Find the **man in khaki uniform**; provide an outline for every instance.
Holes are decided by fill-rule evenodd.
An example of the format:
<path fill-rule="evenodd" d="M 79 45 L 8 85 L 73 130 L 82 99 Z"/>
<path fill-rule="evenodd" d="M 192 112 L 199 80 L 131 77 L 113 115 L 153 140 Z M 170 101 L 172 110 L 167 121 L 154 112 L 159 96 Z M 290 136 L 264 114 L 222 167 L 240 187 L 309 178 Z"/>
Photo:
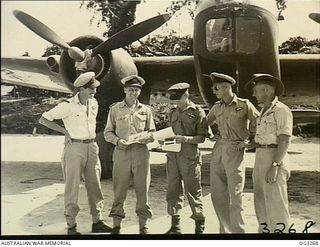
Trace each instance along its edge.
<path fill-rule="evenodd" d="M 256 155 L 255 164 L 253 172 L 254 192 L 254 202 L 256 214 L 259 224 L 259 233 L 271 233 L 279 231 L 285 227 L 287 233 L 290 226 L 290 217 L 288 207 L 287 182 L 289 178 L 290 174 L 285 161 L 286 156 L 292 134 L 293 122 L 293 117 L 289 108 L 277 99 L 284 91 L 284 86 L 280 80 L 268 74 L 255 74 L 252 79 L 248 82 L 246 86 L 248 90 L 253 90 L 253 96 L 256 97 L 259 104 L 262 108 L 257 123 L 257 131 L 255 136 L 256 148 Z"/>
<path fill-rule="evenodd" d="M 181 149 L 179 153 L 167 152 L 167 165 L 168 187 L 167 194 L 168 212 L 172 219 L 172 226 L 166 234 L 181 234 L 180 219 L 180 212 L 183 206 L 184 189 L 188 199 L 192 212 L 191 218 L 195 220 L 195 234 L 203 234 L 205 223 L 205 217 L 203 214 L 202 191 L 201 184 L 201 174 L 200 153 L 198 147 L 198 143 L 204 142 L 205 138 L 208 134 L 208 127 L 206 123 L 205 113 L 202 109 L 189 100 L 189 95 L 188 88 L 191 86 L 187 83 L 179 83 L 170 87 L 168 90 L 171 93 L 170 98 L 176 105 L 169 113 L 169 124 L 172 128 L 174 133 L 176 134 L 175 139 L 177 143 L 181 143 Z"/>
<path fill-rule="evenodd" d="M 144 79 L 136 75 L 132 75 L 120 80 L 124 85 L 124 91 L 126 96 L 124 100 L 111 106 L 108 117 L 107 124 L 104 133 L 106 141 L 115 144 L 113 156 L 114 167 L 113 168 L 113 178 L 114 200 L 109 216 L 113 218 L 114 226 L 112 234 L 120 234 L 121 220 L 125 217 L 124 204 L 130 183 L 130 178 L 133 177 L 133 185 L 136 192 L 137 201 L 136 208 L 136 212 L 139 218 L 139 222 L 140 234 L 147 234 L 148 230 L 146 224 L 148 219 L 152 217 L 152 213 L 148 203 L 148 191 L 150 183 L 150 176 L 149 153 L 146 143 L 153 141 L 151 135 L 142 140 L 138 143 L 128 143 L 129 136 L 146 131 L 151 132 L 155 131 L 155 126 L 151 110 L 148 106 L 141 104 L 138 100 L 142 87 L 145 83 Z"/>
<path fill-rule="evenodd" d="M 96 118 L 98 110 L 98 105 L 94 97 L 97 88 L 101 83 L 95 79 L 95 72 L 88 72 L 79 76 L 76 80 L 74 84 L 78 92 L 75 96 L 68 100 L 59 104 L 54 108 L 43 114 L 39 121 L 42 124 L 51 129 L 59 132 L 65 134 L 65 146 L 62 159 L 62 167 L 65 184 L 65 191 L 64 195 L 65 207 L 65 215 L 68 227 L 68 235 L 77 235 L 81 234 L 77 230 L 76 217 L 79 211 L 78 198 L 80 178 L 83 171 L 86 189 L 93 223 L 92 228 L 92 233 L 107 232 L 111 232 L 112 229 L 103 222 L 102 212 L 104 201 L 100 183 L 101 167 L 98 155 L 98 147 L 95 141 Z M 55 119 L 63 119 L 64 127 L 61 126 L 54 122 Z"/>
<path fill-rule="evenodd" d="M 213 92 L 220 101 L 216 102 L 209 112 L 207 117 L 208 125 L 212 125 L 216 122 L 219 133 L 215 136 L 216 142 L 213 149 L 210 169 L 211 199 L 220 223 L 220 233 L 245 233 L 242 213 L 243 209 L 242 202 L 243 191 L 245 179 L 245 169 L 242 164 L 244 153 L 244 148 L 249 146 L 247 143 L 248 139 L 253 138 L 255 130 L 256 119 L 259 113 L 249 100 L 237 97 L 232 90 L 232 86 L 236 83 L 234 79 L 227 75 L 212 72 L 210 76 L 213 83 Z"/>

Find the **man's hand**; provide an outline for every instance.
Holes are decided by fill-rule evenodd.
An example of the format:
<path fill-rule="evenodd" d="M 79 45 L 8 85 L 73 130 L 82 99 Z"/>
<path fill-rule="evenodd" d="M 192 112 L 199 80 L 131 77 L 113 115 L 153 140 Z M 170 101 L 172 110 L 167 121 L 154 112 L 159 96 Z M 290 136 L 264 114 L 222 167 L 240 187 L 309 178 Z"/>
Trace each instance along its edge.
<path fill-rule="evenodd" d="M 175 137 L 176 143 L 185 143 L 187 141 L 187 137 L 179 135 L 176 135 Z"/>
<path fill-rule="evenodd" d="M 268 171 L 267 170 L 266 178 L 265 178 L 267 183 L 271 183 L 276 182 L 278 174 L 278 167 L 273 166 L 272 165 Z"/>
<path fill-rule="evenodd" d="M 65 146 L 73 144 L 72 143 L 72 142 L 70 134 L 67 132 L 65 135 L 65 140 L 64 144 Z"/>
<path fill-rule="evenodd" d="M 118 147 L 121 149 L 125 150 L 130 144 L 127 143 L 126 140 L 122 139 L 121 138 L 118 142 Z"/>
<path fill-rule="evenodd" d="M 236 143 L 236 148 L 239 152 L 240 151 L 243 149 L 249 149 L 249 150 L 254 148 L 255 147 L 255 143 L 253 142 L 248 142 L 244 141 L 242 142 L 241 142 L 237 144 Z"/>
<path fill-rule="evenodd" d="M 210 141 L 215 142 L 219 139 L 219 136 L 215 135 L 211 135 L 209 138 Z"/>
<path fill-rule="evenodd" d="M 153 135 L 151 134 L 152 133 L 148 134 L 148 136 L 139 140 L 139 143 L 144 144 L 146 144 L 150 143 L 154 141 Z"/>

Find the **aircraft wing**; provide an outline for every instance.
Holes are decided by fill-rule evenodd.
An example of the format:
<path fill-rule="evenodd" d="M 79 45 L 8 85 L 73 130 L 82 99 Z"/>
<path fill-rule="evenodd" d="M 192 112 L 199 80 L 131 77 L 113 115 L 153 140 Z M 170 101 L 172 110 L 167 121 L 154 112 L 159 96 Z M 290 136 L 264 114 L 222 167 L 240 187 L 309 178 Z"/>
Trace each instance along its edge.
<path fill-rule="evenodd" d="M 1 60 L 1 83 L 5 83 L 41 89 L 65 93 L 71 93 L 70 89 L 62 84 L 63 81 L 59 74 L 54 73 L 50 71 L 46 64 L 46 58 L 38 58 L 20 57 L 16 58 L 2 57 Z"/>
<path fill-rule="evenodd" d="M 134 62 L 137 67 L 139 75 L 140 75 L 145 79 L 147 84 L 151 89 L 151 96 L 156 95 L 166 97 L 166 90 L 172 85 L 179 82 L 188 82 L 191 86 L 190 90 L 191 98 L 195 103 L 202 104 L 204 103 L 199 91 L 195 76 L 194 61 L 193 56 L 167 56 L 163 57 L 133 57 Z"/>
<path fill-rule="evenodd" d="M 286 96 L 311 96 L 318 95 L 319 91 L 320 59 L 320 54 L 284 54 L 279 56 L 280 60 L 281 76 L 282 80 L 285 85 L 286 89 Z"/>

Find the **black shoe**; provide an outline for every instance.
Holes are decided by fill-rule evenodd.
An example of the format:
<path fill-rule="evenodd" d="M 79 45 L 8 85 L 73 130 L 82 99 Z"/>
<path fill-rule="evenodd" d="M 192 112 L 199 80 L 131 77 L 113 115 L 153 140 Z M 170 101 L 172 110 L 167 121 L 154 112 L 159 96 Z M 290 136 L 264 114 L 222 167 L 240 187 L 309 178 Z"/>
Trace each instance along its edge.
<path fill-rule="evenodd" d="M 81 233 L 77 231 L 77 225 L 73 226 L 75 227 L 69 228 L 68 229 L 67 234 L 70 235 L 81 235 Z"/>
<path fill-rule="evenodd" d="M 181 230 L 180 226 L 171 226 L 171 228 L 164 234 L 181 234 Z"/>
<path fill-rule="evenodd" d="M 111 234 L 118 235 L 116 234 L 120 234 L 120 226 L 116 227 L 114 227 L 111 232 Z"/>
<path fill-rule="evenodd" d="M 110 233 L 112 230 L 112 228 L 107 225 L 104 221 L 98 221 L 97 223 L 93 223 L 92 226 L 92 233 Z"/>
<path fill-rule="evenodd" d="M 203 234 L 205 226 L 205 220 L 199 220 L 195 221 L 195 234 Z"/>
<path fill-rule="evenodd" d="M 145 226 L 143 227 L 139 230 L 140 235 L 141 234 L 148 234 L 149 232 L 147 227 Z"/>

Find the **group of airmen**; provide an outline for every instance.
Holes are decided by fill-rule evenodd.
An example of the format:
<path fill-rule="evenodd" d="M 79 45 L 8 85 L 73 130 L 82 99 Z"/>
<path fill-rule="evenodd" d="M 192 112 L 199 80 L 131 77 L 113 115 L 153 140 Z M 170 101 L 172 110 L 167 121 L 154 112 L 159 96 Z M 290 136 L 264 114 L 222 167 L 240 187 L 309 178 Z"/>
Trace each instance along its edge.
<path fill-rule="evenodd" d="M 293 123 L 291 111 L 287 106 L 280 102 L 278 98 L 285 90 L 281 81 L 275 77 L 267 74 L 255 74 L 246 85 L 246 90 L 251 91 L 261 109 L 260 113 L 249 100 L 240 98 L 234 93 L 232 87 L 236 82 L 233 78 L 227 75 L 213 72 L 209 75 L 212 83 L 212 91 L 218 99 L 206 116 L 204 110 L 189 99 L 189 83 L 178 83 L 168 89 L 173 106 L 168 113 L 168 123 L 173 129 L 176 143 L 181 143 L 181 152 L 167 152 L 167 211 L 171 218 L 171 227 L 165 234 L 181 234 L 180 218 L 185 194 L 188 200 L 192 213 L 191 217 L 195 222 L 195 234 L 203 234 L 205 227 L 205 216 L 203 210 L 201 179 L 201 158 L 198 144 L 204 142 L 208 136 L 215 141 L 213 148 L 210 166 L 211 199 L 220 224 L 220 233 L 245 233 L 245 223 L 243 217 L 243 205 L 242 201 L 245 178 L 245 168 L 243 164 L 245 150 L 256 148 L 256 155 L 253 173 L 254 195 L 254 206 L 259 226 L 259 234 L 268 229 L 270 233 L 276 231 L 279 222 L 289 227 L 290 219 L 288 207 L 287 183 L 290 173 L 286 165 L 286 155 L 292 133 Z M 95 141 L 96 118 L 99 106 L 94 98 L 97 87 L 101 84 L 95 78 L 94 72 L 87 72 L 80 75 L 74 83 L 77 93 L 71 98 L 44 113 L 38 122 L 65 135 L 65 145 L 62 158 L 62 167 L 65 184 L 64 202 L 65 206 L 65 216 L 69 235 L 78 235 L 76 217 L 79 211 L 78 200 L 80 179 L 83 173 L 92 219 L 92 233 L 103 233 L 120 234 L 122 221 L 125 217 L 124 205 L 131 179 L 137 197 L 136 212 L 139 219 L 139 234 L 148 234 L 148 221 L 152 216 L 152 211 L 148 203 L 148 192 L 151 176 L 147 144 L 154 141 L 152 133 L 156 130 L 151 109 L 137 100 L 145 83 L 144 79 L 137 75 L 128 76 L 121 80 L 124 87 L 125 100 L 111 105 L 104 133 L 105 140 L 115 145 L 113 156 L 113 184 L 114 200 L 109 216 L 113 218 L 113 227 L 107 226 L 102 215 L 104 200 L 100 182 L 101 167 L 98 155 L 99 149 Z M 128 136 L 146 131 L 150 134 L 135 143 L 128 142 Z M 218 127 L 213 136 L 209 129 L 214 125 Z M 55 119 L 62 119 L 64 127 L 55 122 Z"/>

